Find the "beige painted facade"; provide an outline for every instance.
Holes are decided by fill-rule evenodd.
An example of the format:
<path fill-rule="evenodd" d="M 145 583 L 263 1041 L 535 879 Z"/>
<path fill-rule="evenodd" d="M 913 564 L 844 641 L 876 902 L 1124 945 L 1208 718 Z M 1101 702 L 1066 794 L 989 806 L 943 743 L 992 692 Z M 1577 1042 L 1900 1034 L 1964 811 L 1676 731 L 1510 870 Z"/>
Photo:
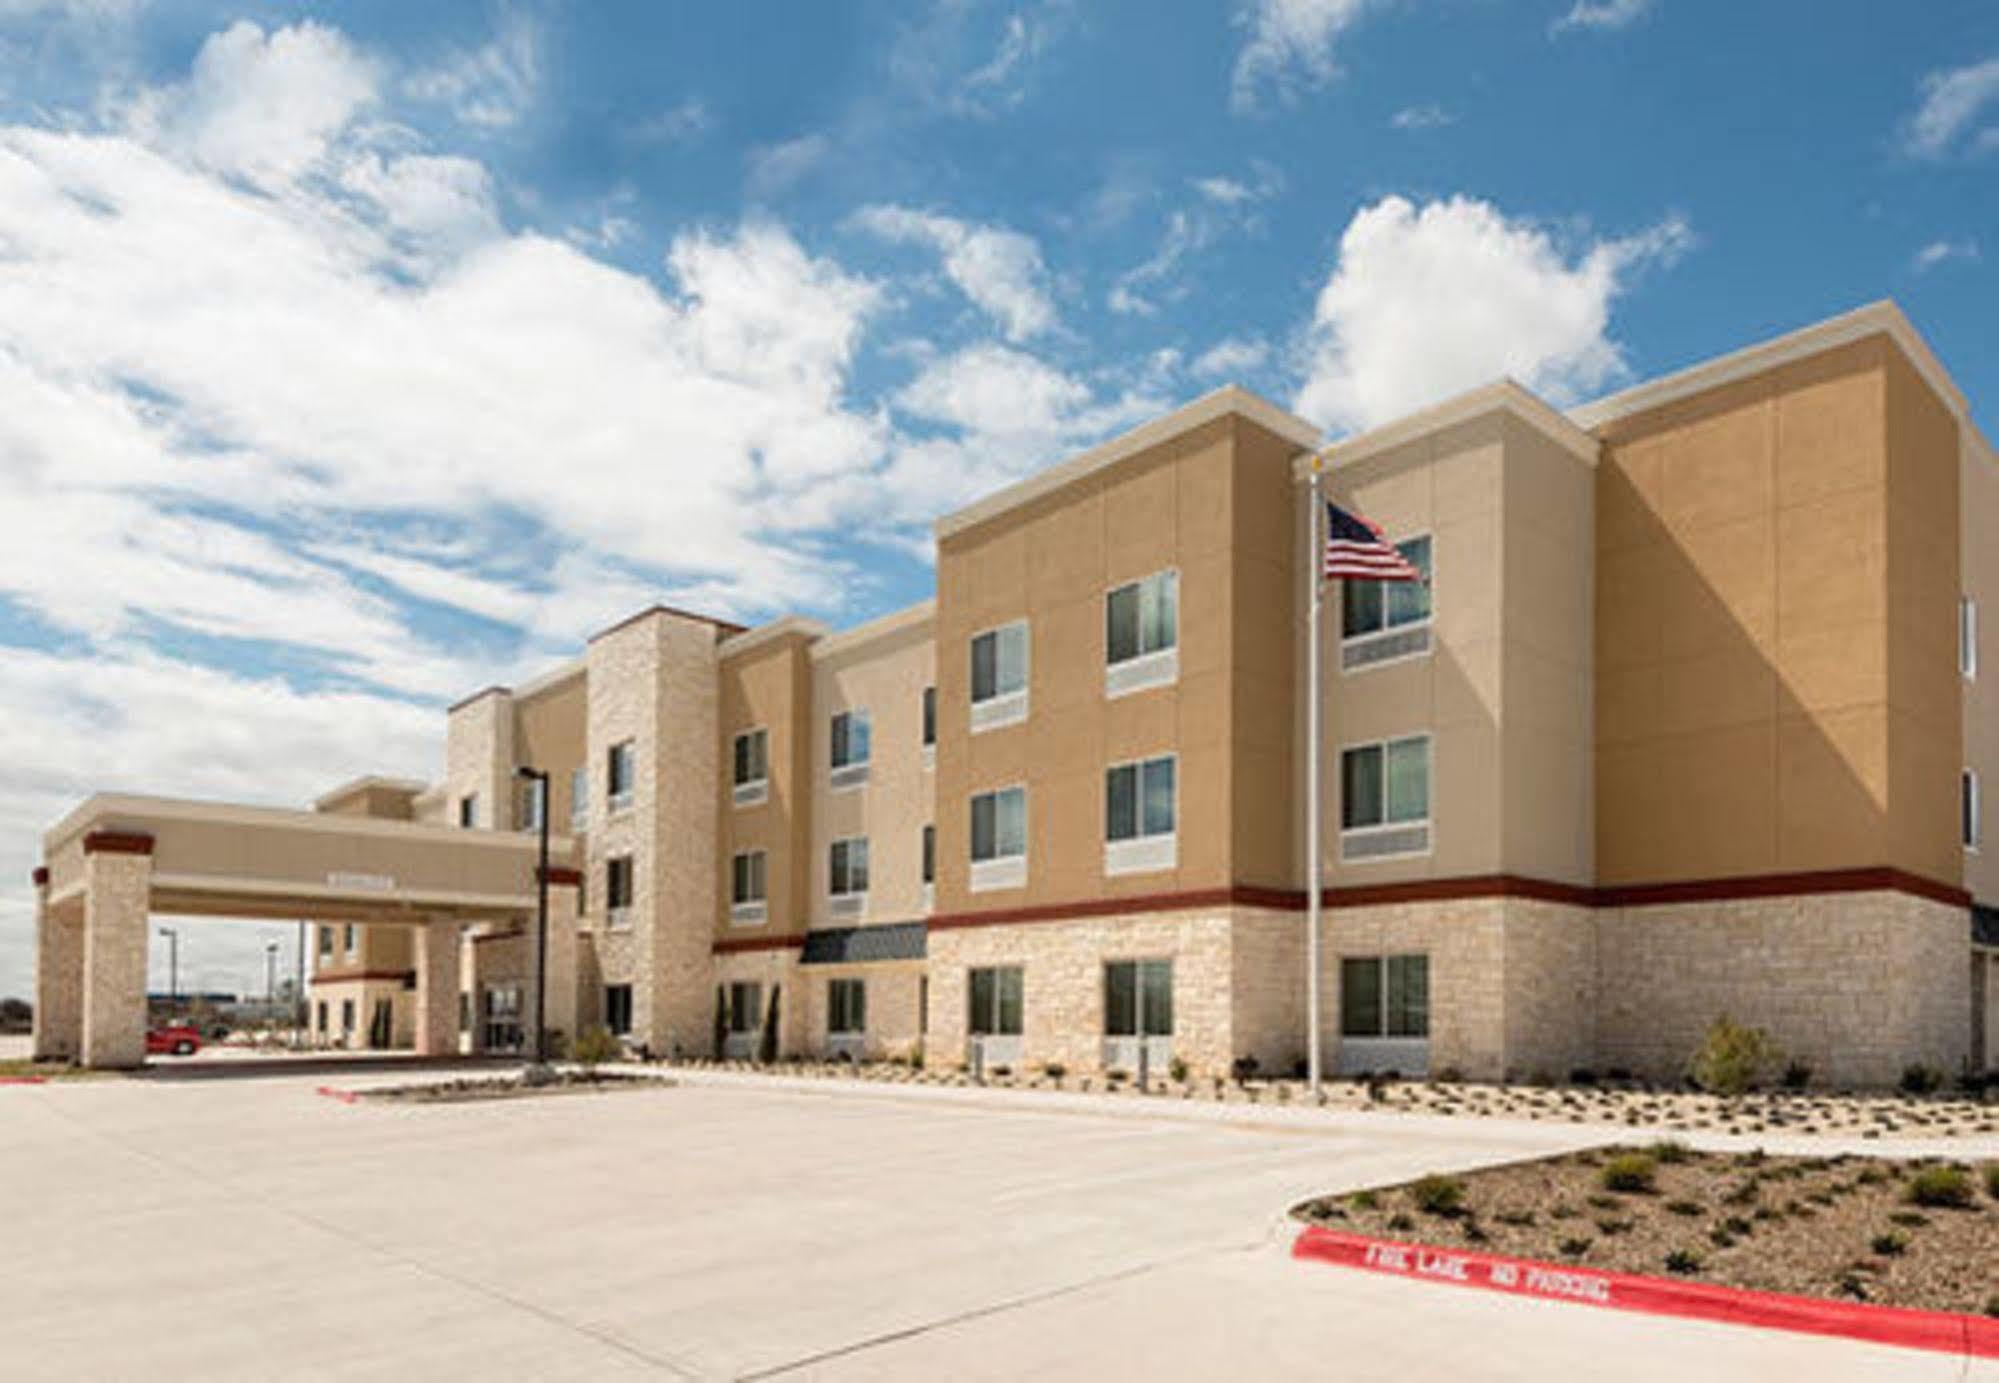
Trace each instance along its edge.
<path fill-rule="evenodd" d="M 418 1050 L 455 1049 L 460 992 L 479 1045 L 483 995 L 532 987 L 533 837 L 520 767 L 551 775 L 550 1025 L 567 1036 L 629 1009 L 628 1039 L 660 1054 L 713 1052 L 718 995 L 754 983 L 784 1052 L 1095 1067 L 1132 1058 L 1136 1041 L 1107 1042 L 1107 965 L 1169 963 L 1173 1029 L 1146 1050 L 1202 1073 L 1290 1071 L 1306 1054 L 1305 615 L 1314 576 L 1309 425 L 1240 390 L 1223 389 L 938 520 L 936 598 L 841 634 L 792 615 L 752 630 L 660 607 L 604 631 L 574 660 L 518 688 L 490 687 L 450 709 L 436 784 L 362 778 L 321 798 L 315 815 L 100 799 L 46 841 L 39 1048 L 123 1060 L 136 1040 L 114 998 L 143 967 L 144 910 L 272 910 L 382 934 L 321 970 L 315 987 L 396 985 Z M 1335 445 L 1323 481 L 1327 495 L 1429 553 L 1428 611 L 1345 627 L 1343 587 L 1327 585 L 1322 630 L 1322 1043 L 1333 1068 L 1527 1078 L 1614 1067 L 1677 1077 L 1705 1025 L 1723 1014 L 1760 1025 L 1830 1082 L 1891 1082 L 1906 1064 L 1992 1063 L 1997 947 L 1971 944 L 1970 902 L 1999 907 L 1999 844 L 1961 838 L 1965 771 L 1999 795 L 1999 466 L 1953 385 L 1899 311 L 1880 304 L 1564 413 L 1503 381 Z M 1021 972 L 1021 1029 L 972 1037 L 972 974 L 990 966 Z M 973 860 L 974 798 L 1019 789 L 1025 852 Z M 1113 662 L 1113 602 L 1148 600 L 1142 647 Z M 1111 830 L 1119 792 L 1165 783 L 1134 838 Z M 835 1037 L 829 986 L 860 982 L 867 998 L 860 1031 Z M 835 717 L 866 715 L 867 761 L 834 764 Z M 867 887 L 833 892 L 835 846 L 866 842 Z M 1961 666 L 1961 600 L 1982 614 L 1981 668 Z M 1394 744 L 1396 805 L 1370 818 L 1370 783 Z M 974 703 L 974 656 L 1022 673 Z M 760 856 L 761 897 L 736 898 L 737 856 Z M 742 735 L 761 736 L 760 776 L 735 773 Z M 934 829 L 934 884 L 923 878 L 924 828 Z"/>

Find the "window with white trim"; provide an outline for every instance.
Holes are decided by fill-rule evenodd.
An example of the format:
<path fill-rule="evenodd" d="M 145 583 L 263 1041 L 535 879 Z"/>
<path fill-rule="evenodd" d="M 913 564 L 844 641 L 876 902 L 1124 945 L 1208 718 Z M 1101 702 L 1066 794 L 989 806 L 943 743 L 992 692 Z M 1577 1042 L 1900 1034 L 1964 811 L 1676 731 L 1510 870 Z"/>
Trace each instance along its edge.
<path fill-rule="evenodd" d="M 343 946 L 346 956 L 351 958 L 357 953 L 359 931 L 357 925 L 349 924 L 344 926 Z"/>
<path fill-rule="evenodd" d="M 468 829 L 475 828 L 477 823 L 477 794 L 462 796 L 458 802 L 458 826 Z"/>
<path fill-rule="evenodd" d="M 1174 1032 L 1172 978 L 1172 961 L 1168 959 L 1108 961 L 1104 967 L 1104 1035 L 1110 1037 L 1137 1037 L 1142 1007 L 1144 1035 L 1148 1037 L 1170 1037 Z"/>
<path fill-rule="evenodd" d="M 742 806 L 753 805 L 768 800 L 768 738 L 766 729 L 760 727 L 734 735 L 732 750 L 732 794 L 735 805 Z"/>
<path fill-rule="evenodd" d="M 934 750 L 937 740 L 936 689 L 933 685 L 923 688 L 921 701 L 922 747 L 926 750 Z"/>
<path fill-rule="evenodd" d="M 731 921 L 739 925 L 765 921 L 767 914 L 766 882 L 767 856 L 763 849 L 736 853 L 732 857 Z"/>
<path fill-rule="evenodd" d="M 628 739 L 611 746 L 607 753 L 607 804 L 610 810 L 617 811 L 630 806 L 635 785 L 636 769 L 635 741 Z"/>
<path fill-rule="evenodd" d="M 971 729 L 975 732 L 1021 721 L 1027 716 L 1029 637 L 1027 621 L 1021 620 L 975 635 L 970 643 L 970 679 Z"/>
<path fill-rule="evenodd" d="M 729 1033 L 737 1037 L 757 1033 L 762 1021 L 762 999 L 760 982 L 752 981 L 736 981 L 729 984 L 727 1025 Z"/>
<path fill-rule="evenodd" d="M 633 858 L 628 854 L 608 857 L 605 863 L 605 893 L 608 925 L 614 928 L 628 925 L 633 900 L 635 875 Z"/>
<path fill-rule="evenodd" d="M 318 929 L 318 954 L 322 957 L 330 957 L 334 951 L 334 930 L 331 926 L 321 925 Z"/>
<path fill-rule="evenodd" d="M 1106 693 L 1111 697 L 1177 681 L 1178 571 L 1165 570 L 1113 589 L 1106 594 Z"/>
<path fill-rule="evenodd" d="M 626 1036 L 632 1031 L 633 988 L 629 983 L 606 985 L 604 992 L 605 1029 L 613 1036 Z"/>
<path fill-rule="evenodd" d="M 1341 670 L 1351 671 L 1379 663 L 1429 653 L 1431 646 L 1432 588 L 1430 580 L 1432 565 L 1432 539 L 1428 534 L 1398 542 L 1397 550 L 1425 576 L 1422 582 L 1398 581 L 1343 580 L 1341 588 L 1342 614 Z"/>
<path fill-rule="evenodd" d="M 1981 842 L 1982 830 L 1982 809 L 1980 776 L 1976 770 L 1967 768 L 1961 772 L 1961 826 L 1963 847 L 1969 851 L 1978 851 Z"/>
<path fill-rule="evenodd" d="M 827 1032 L 830 1037 L 860 1037 L 865 1031 L 865 984 L 861 979 L 846 978 L 827 980 Z"/>
<path fill-rule="evenodd" d="M 935 881 L 935 824 L 925 824 L 922 829 L 921 835 L 922 883 L 931 886 Z"/>
<path fill-rule="evenodd" d="M 546 781 L 535 777 L 520 784 L 520 830 L 537 833 L 541 828 L 545 803 Z"/>
<path fill-rule="evenodd" d="M 1960 669 L 1964 679 L 1975 680 L 1978 674 L 1979 652 L 1978 608 L 1975 599 L 1964 595 L 1960 598 L 1959 623 Z"/>
<path fill-rule="evenodd" d="M 869 890 L 869 839 L 864 836 L 833 841 L 829 848 L 829 895 L 836 899 L 864 896 Z"/>
<path fill-rule="evenodd" d="M 1020 966 L 975 967 L 968 973 L 968 1032 L 974 1036 L 1018 1036 L 1023 1032 L 1024 1002 L 1024 973 Z"/>
<path fill-rule="evenodd" d="M 1427 1038 L 1429 1034 L 1429 975 L 1427 954 L 1342 958 L 1340 973 L 1340 1025 L 1343 1038 Z"/>
<path fill-rule="evenodd" d="M 970 801 L 970 887 L 973 891 L 1024 886 L 1026 879 L 1026 789 L 1020 785 L 973 795 Z"/>
<path fill-rule="evenodd" d="M 1172 868 L 1177 862 L 1177 758 L 1171 754 L 1109 767 L 1106 772 L 1105 813 L 1105 869 L 1109 875 Z"/>
<path fill-rule="evenodd" d="M 858 708 L 835 713 L 831 718 L 829 741 L 830 785 L 836 789 L 855 786 L 868 781 L 871 756 L 871 715 L 866 709 Z"/>
<path fill-rule="evenodd" d="M 572 832 L 583 830 L 588 820 L 589 778 L 587 766 L 581 766 L 571 772 L 571 811 L 570 816 Z"/>
<path fill-rule="evenodd" d="M 1430 793 L 1432 742 L 1428 733 L 1344 748 L 1341 758 L 1341 822 L 1344 858 L 1356 859 L 1425 852 L 1429 849 Z"/>

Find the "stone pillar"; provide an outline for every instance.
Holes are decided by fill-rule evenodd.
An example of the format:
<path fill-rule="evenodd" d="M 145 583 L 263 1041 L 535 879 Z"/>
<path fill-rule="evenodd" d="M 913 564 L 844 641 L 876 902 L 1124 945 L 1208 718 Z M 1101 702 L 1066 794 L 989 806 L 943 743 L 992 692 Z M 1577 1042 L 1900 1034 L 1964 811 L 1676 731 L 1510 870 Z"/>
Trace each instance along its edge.
<path fill-rule="evenodd" d="M 32 1052 L 35 1059 L 75 1061 L 80 1056 L 83 959 L 82 920 L 74 906 L 59 914 L 49 907 L 49 871 L 44 867 L 35 869 L 37 960 Z"/>
<path fill-rule="evenodd" d="M 147 944 L 152 838 L 99 831 L 85 837 L 81 1041 L 81 1061 L 85 1067 L 122 1069 L 142 1066 L 145 1057 Z"/>
<path fill-rule="evenodd" d="M 577 871 L 551 866 L 548 905 L 547 967 L 546 989 L 547 1025 L 551 1033 L 551 1051 L 571 1051 L 579 1033 L 579 991 L 577 965 L 578 886 L 581 878 Z"/>
<path fill-rule="evenodd" d="M 457 921 L 449 918 L 434 918 L 414 928 L 413 947 L 417 984 L 415 1023 L 415 1043 L 418 1056 L 438 1057 L 458 1054 L 457 1030 L 460 937 Z"/>

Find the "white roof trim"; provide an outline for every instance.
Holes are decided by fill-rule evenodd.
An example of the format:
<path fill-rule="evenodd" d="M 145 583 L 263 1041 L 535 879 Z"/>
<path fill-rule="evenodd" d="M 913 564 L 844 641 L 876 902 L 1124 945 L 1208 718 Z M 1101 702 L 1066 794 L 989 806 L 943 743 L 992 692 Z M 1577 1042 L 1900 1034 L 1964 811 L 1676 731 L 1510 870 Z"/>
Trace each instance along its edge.
<path fill-rule="evenodd" d="M 364 790 L 378 788 L 407 793 L 414 798 L 423 794 L 429 785 L 422 781 L 378 775 L 362 775 L 341 784 L 315 798 L 313 802 L 314 810 L 323 810 L 324 804 L 353 795 Z"/>
<path fill-rule="evenodd" d="M 454 826 L 363 816 L 344 816 L 287 808 L 102 792 L 87 799 L 44 834 L 45 858 L 88 828 L 143 829 L 152 820 L 183 821 L 290 829 L 308 833 L 382 836 L 417 842 L 457 843 L 475 847 L 531 853 L 538 848 L 534 837 L 522 832 L 466 829 Z M 551 854 L 566 857 L 573 847 L 569 836 L 551 833 Z"/>
<path fill-rule="evenodd" d="M 831 631 L 823 622 L 797 615 L 788 614 L 725 639 L 718 646 L 718 656 L 725 658 L 740 654 L 788 634 L 796 634 L 814 640 L 826 637 Z"/>
<path fill-rule="evenodd" d="M 1494 412 L 1509 413 L 1589 465 L 1596 465 L 1601 447 L 1597 439 L 1581 429 L 1548 404 L 1510 378 L 1504 378 L 1328 446 L 1331 471 L 1337 471 Z M 1310 476 L 1310 456 L 1294 462 L 1294 476 L 1301 479 Z"/>
<path fill-rule="evenodd" d="M 810 649 L 811 660 L 818 662 L 927 625 L 934 619 L 936 599 L 932 598 L 822 639 Z"/>
<path fill-rule="evenodd" d="M 1881 300 L 1804 328 L 1633 387 L 1570 410 L 1567 416 L 1578 425 L 1593 432 L 1619 419 L 1655 408 L 1879 334 L 1887 334 L 1958 419 L 1968 421 L 1968 406 L 1964 396 L 1913 325 L 1892 300 Z"/>
<path fill-rule="evenodd" d="M 1227 385 L 1069 459 L 1043 469 L 1014 484 L 936 520 L 932 531 L 939 540 L 962 532 L 1179 435 L 1229 414 L 1241 415 L 1307 451 L 1320 445 L 1321 433 L 1315 426 L 1239 386 Z"/>

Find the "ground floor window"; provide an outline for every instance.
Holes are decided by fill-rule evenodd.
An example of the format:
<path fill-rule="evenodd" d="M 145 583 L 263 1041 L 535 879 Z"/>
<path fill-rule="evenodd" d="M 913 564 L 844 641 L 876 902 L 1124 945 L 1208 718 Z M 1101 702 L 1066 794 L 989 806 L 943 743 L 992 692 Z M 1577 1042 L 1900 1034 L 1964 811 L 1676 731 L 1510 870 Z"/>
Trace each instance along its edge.
<path fill-rule="evenodd" d="M 1428 1038 L 1429 979 L 1427 954 L 1343 958 L 1341 962 L 1340 1001 L 1342 1036 L 1352 1038 Z"/>
<path fill-rule="evenodd" d="M 484 1040 L 481 1047 L 489 1051 L 503 1051 L 518 1049 L 522 1040 L 521 1018 L 522 1008 L 520 985 L 493 985 L 486 989 L 484 997 Z"/>
<path fill-rule="evenodd" d="M 604 992 L 604 1016 L 606 1029 L 613 1035 L 622 1036 L 630 1034 L 632 1021 L 632 986 L 628 984 L 606 985 Z"/>
<path fill-rule="evenodd" d="M 341 1028 L 343 1033 L 351 1033 L 355 1027 L 355 1002 L 350 999 L 341 1001 Z"/>
<path fill-rule="evenodd" d="M 1108 961 L 1104 968 L 1104 1033 L 1112 1037 L 1137 1037 L 1141 1023 L 1146 1037 L 1172 1036 L 1173 1029 L 1172 962 L 1167 959 Z"/>
<path fill-rule="evenodd" d="M 757 1032 L 762 1016 L 761 984 L 753 981 L 737 981 L 729 984 L 728 1029 L 731 1034 L 742 1035 Z"/>
<path fill-rule="evenodd" d="M 327 1002 L 322 1000 L 316 1004 L 316 1029 L 321 1033 L 326 1033 L 328 1026 L 328 1007 Z"/>
<path fill-rule="evenodd" d="M 969 1032 L 976 1036 L 1019 1036 L 1023 1030 L 1024 990 L 1023 971 L 1020 966 L 973 968 L 969 975 Z"/>
<path fill-rule="evenodd" d="M 928 1033 L 928 1009 L 929 983 L 927 975 L 919 976 L 918 1019 L 920 1036 Z"/>
<path fill-rule="evenodd" d="M 865 983 L 859 979 L 833 979 L 828 981 L 828 1034 L 836 1036 L 858 1036 L 865 1031 Z"/>

